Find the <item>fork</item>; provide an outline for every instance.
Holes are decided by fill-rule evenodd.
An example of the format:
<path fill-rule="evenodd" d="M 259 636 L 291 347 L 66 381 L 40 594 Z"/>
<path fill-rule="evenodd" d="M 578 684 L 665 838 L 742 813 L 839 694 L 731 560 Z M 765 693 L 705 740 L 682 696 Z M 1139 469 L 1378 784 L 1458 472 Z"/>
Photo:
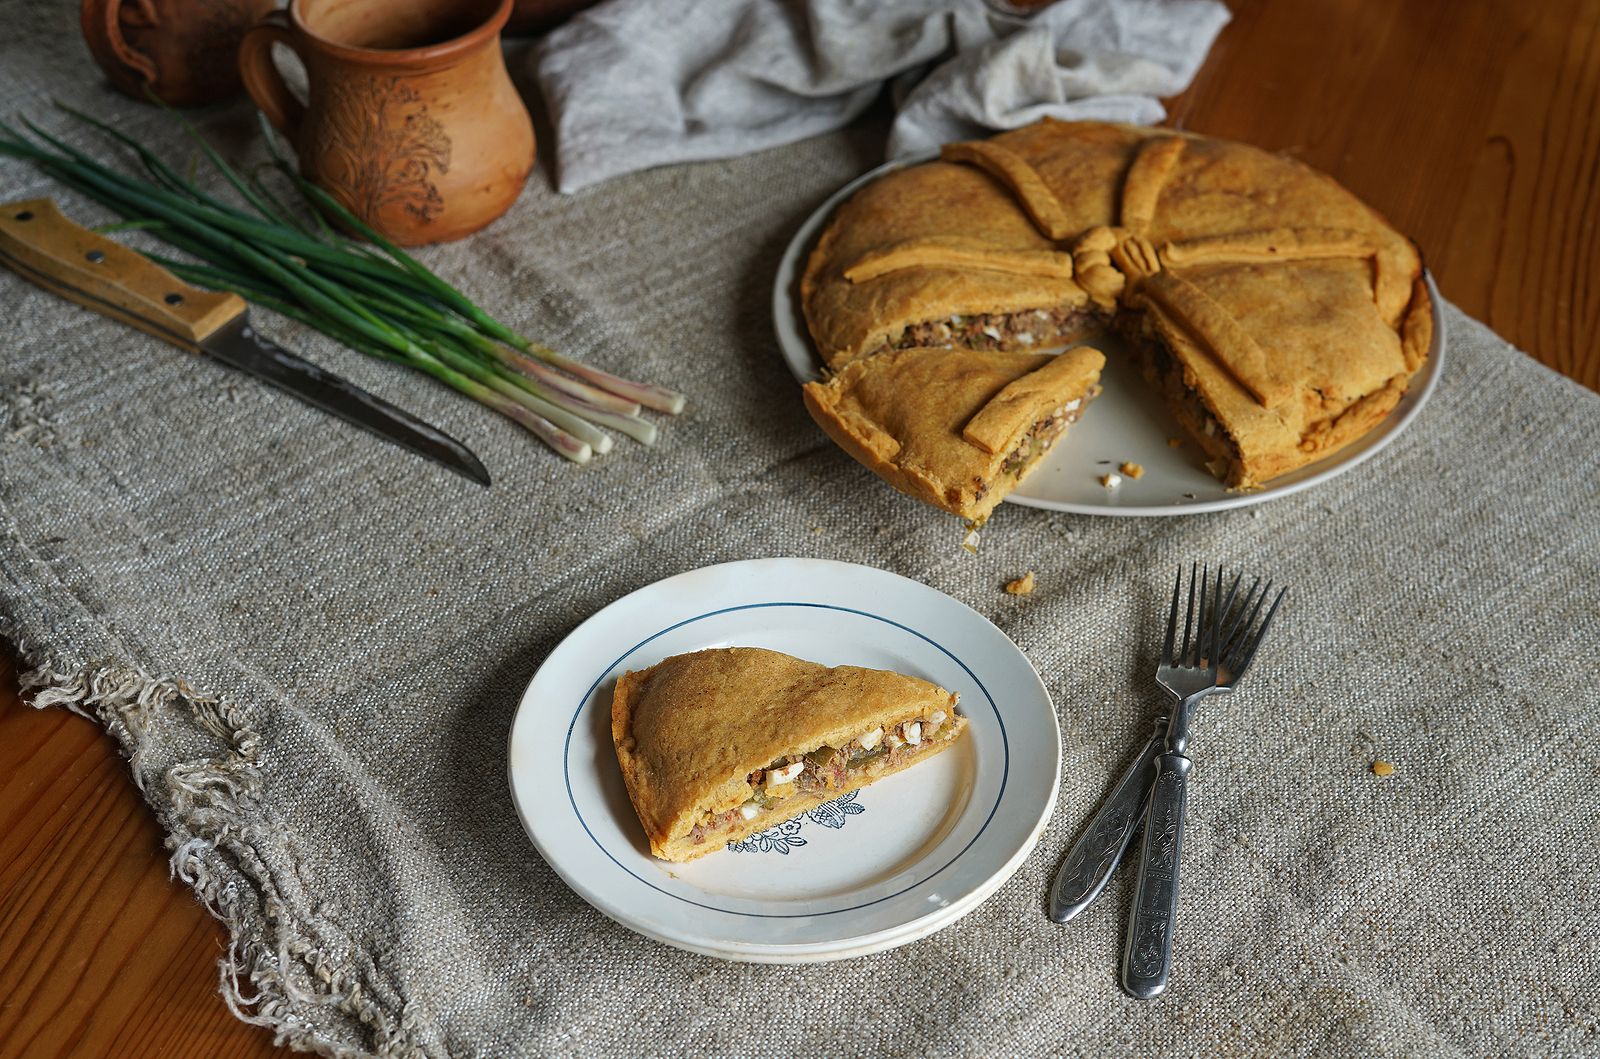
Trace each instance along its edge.
<path fill-rule="evenodd" d="M 1186 754 L 1193 709 L 1207 696 L 1232 693 L 1248 668 L 1288 590 L 1281 587 L 1262 617 L 1262 609 L 1274 585 L 1257 577 L 1241 600 L 1237 595 L 1244 575 L 1237 573 L 1224 594 L 1224 574 L 1219 566 L 1212 585 L 1210 568 L 1191 565 L 1182 641 L 1177 640 L 1177 616 L 1183 597 L 1183 570 L 1179 569 L 1169 612 L 1165 644 L 1156 677 L 1159 685 L 1179 702 L 1172 709 L 1162 753 L 1157 757 L 1144 830 L 1135 898 L 1123 959 L 1121 985 L 1132 996 L 1148 1000 L 1165 990 L 1170 976 L 1187 783 L 1192 763 Z"/>

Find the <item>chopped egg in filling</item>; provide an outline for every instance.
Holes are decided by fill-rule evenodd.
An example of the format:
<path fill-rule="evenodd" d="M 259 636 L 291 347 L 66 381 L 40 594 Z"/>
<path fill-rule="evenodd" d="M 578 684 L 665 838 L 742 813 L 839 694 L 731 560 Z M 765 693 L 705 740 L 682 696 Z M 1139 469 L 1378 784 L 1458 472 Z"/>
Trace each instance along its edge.
<path fill-rule="evenodd" d="M 865 770 L 881 763 L 892 766 L 957 731 L 946 711 L 937 708 L 923 718 L 913 718 L 889 728 L 876 727 L 860 735 L 842 747 L 823 746 L 798 758 L 783 757 L 746 777 L 752 792 L 747 801 L 731 810 L 708 814 L 691 830 L 690 840 L 697 843 L 739 821 L 752 821 L 791 796 L 840 789 Z"/>

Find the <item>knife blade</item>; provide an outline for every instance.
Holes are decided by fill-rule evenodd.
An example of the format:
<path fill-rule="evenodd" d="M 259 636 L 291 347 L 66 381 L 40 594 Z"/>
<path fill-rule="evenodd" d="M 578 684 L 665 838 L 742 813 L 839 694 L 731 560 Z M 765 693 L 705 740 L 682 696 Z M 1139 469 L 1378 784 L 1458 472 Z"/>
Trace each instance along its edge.
<path fill-rule="evenodd" d="M 250 323 L 247 303 L 235 294 L 207 291 L 187 285 L 141 254 L 72 222 L 49 199 L 34 199 L 0 205 L 0 262 L 29 280 L 68 299 L 186 349 L 200 351 L 374 435 L 431 460 L 483 486 L 490 485 L 489 473 L 470 450 L 443 431 L 262 337 Z"/>

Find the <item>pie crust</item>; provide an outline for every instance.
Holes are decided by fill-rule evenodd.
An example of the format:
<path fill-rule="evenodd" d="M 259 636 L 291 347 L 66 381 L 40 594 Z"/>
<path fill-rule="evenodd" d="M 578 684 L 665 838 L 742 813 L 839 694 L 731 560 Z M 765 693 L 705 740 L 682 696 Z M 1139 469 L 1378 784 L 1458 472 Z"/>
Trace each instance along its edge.
<path fill-rule="evenodd" d="M 916 348 L 890 351 L 848 362 L 826 382 L 807 383 L 804 400 L 814 419 L 845 451 L 899 490 L 979 524 L 1034 467 L 1094 396 L 1104 357 L 1098 350 L 1082 345 L 1058 355 L 945 348 Z"/>
<path fill-rule="evenodd" d="M 829 667 L 766 649 L 733 646 L 673 656 L 647 669 L 626 674 L 617 681 L 612 704 L 612 737 L 627 791 L 656 858 L 688 861 L 775 825 L 945 750 L 963 735 L 968 722 L 956 712 L 957 696 L 930 682 L 893 672 L 849 666 Z M 876 729 L 878 737 L 865 761 L 847 767 L 843 760 L 825 774 L 819 767 L 774 786 L 758 778 L 777 762 L 791 764 L 825 748 L 847 751 Z M 917 740 L 891 747 L 910 724 L 918 725 Z M 739 811 L 759 794 L 763 803 L 747 816 Z"/>
<path fill-rule="evenodd" d="M 1378 215 L 1331 179 L 1300 163 L 1240 144 L 1160 129 L 1048 120 L 983 141 L 948 145 L 939 160 L 899 170 L 865 187 L 837 211 L 810 258 L 800 288 L 807 323 L 830 373 L 908 346 L 1017 350 L 1068 342 L 1108 325 L 1131 339 L 1145 370 L 1230 487 L 1250 488 L 1327 455 L 1362 436 L 1392 411 L 1427 355 L 1434 322 L 1417 249 Z M 825 429 L 837 434 L 808 388 L 807 403 Z M 1048 318 L 1038 329 L 1016 323 Z"/>

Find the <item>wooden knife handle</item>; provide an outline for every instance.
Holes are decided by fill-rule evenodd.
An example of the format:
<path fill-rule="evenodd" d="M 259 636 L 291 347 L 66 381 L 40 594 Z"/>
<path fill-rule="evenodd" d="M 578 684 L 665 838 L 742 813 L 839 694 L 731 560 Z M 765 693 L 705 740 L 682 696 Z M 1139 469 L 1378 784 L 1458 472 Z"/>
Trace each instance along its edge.
<path fill-rule="evenodd" d="M 71 221 L 48 199 L 35 199 L 0 205 L 0 261 L 26 278 L 73 301 L 190 350 L 247 310 L 245 301 L 233 293 L 209 292 L 187 285 L 141 254 Z"/>

